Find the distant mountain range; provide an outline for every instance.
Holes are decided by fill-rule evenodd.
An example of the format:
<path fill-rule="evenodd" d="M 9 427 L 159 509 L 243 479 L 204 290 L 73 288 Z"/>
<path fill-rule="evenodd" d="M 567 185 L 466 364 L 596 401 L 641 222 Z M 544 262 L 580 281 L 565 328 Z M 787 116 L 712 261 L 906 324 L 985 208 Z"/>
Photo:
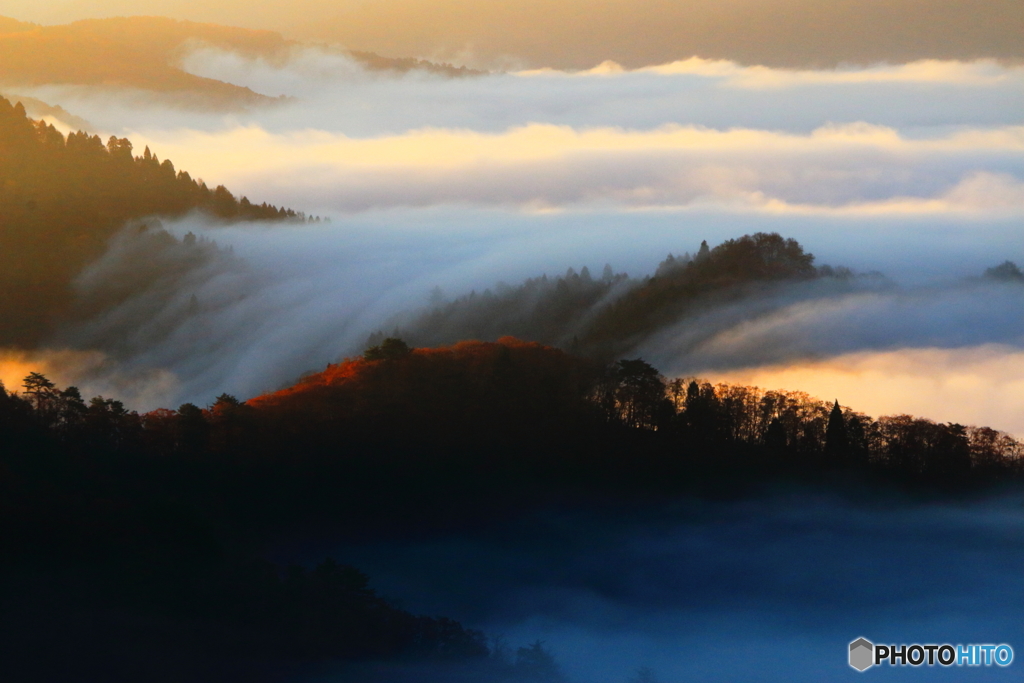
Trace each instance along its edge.
<path fill-rule="evenodd" d="M 1019 0 L 643 0 L 292 0 L 288 3 L 200 2 L 193 0 L 50 0 L 46 2 L 0 0 L 0 13 L 49 24 L 124 14 L 154 15 L 274 30 L 296 39 L 323 41 L 392 56 L 408 55 L 474 64 L 486 68 L 589 68 L 609 59 L 631 68 L 674 61 L 694 56 L 786 68 L 829 68 L 845 64 L 902 63 L 922 59 L 994 59 L 1020 61 L 1024 56 L 1024 4 Z"/>
<path fill-rule="evenodd" d="M 487 66 L 548 67 L 566 69 L 589 68 L 610 59 L 630 68 L 669 62 L 694 56 L 786 68 L 832 68 L 845 64 L 903 63 L 923 59 L 998 59 L 1020 61 L 1024 56 L 1024 3 L 1017 0 L 703 0 L 401 0 L 294 0 L 285 11 L 266 8 L 260 20 L 295 37 L 336 41 L 354 49 L 372 50 L 385 54 L 415 54 L 447 59 L 456 58 Z M 133 0 L 133 4 L 160 4 L 161 13 L 191 16 L 213 11 L 182 0 Z M 236 23 L 231 16 L 246 10 L 225 10 L 221 2 L 219 22 Z"/>
<path fill-rule="evenodd" d="M 271 104 L 282 98 L 255 92 L 249 88 L 191 74 L 179 67 L 179 61 L 190 49 L 202 45 L 281 63 L 301 44 L 272 31 L 253 30 L 155 17 L 135 17 L 85 20 L 59 26 L 40 26 L 0 16 L 0 84 L 9 89 L 54 84 L 132 88 L 163 93 L 184 94 L 206 106 L 225 108 Z M 350 56 L 370 70 L 404 72 L 416 69 L 449 76 L 463 76 L 478 73 L 467 69 L 410 58 L 388 58 L 369 52 L 346 52 Z"/>

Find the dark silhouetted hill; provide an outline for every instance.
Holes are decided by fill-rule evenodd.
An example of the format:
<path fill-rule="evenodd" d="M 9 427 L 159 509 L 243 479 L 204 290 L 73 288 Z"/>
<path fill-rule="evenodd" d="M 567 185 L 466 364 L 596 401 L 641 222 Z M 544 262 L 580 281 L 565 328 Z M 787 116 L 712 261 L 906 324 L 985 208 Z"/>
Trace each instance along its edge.
<path fill-rule="evenodd" d="M 521 648 L 515 663 L 490 660 L 482 635 L 448 619 L 413 616 L 378 597 L 358 570 L 327 560 L 312 570 L 276 567 L 261 557 L 262 549 L 283 538 L 296 545 L 313 538 L 364 540 L 487 527 L 496 521 L 551 510 L 648 510 L 691 497 L 755 496 L 765 485 L 785 481 L 838 493 L 893 488 L 940 498 L 1021 481 L 1022 443 L 996 430 L 899 415 L 875 418 L 803 394 L 664 377 L 639 357 L 603 367 L 552 348 L 511 339 L 418 350 L 390 337 L 366 353 L 304 378 L 292 387 L 244 402 L 224 393 L 205 408 L 189 404 L 139 415 L 112 398 L 95 397 L 87 403 L 75 387 L 60 388 L 38 372 L 26 377 L 21 394 L 0 387 L 0 646 L 4 649 L 4 674 L 33 674 L 20 680 L 257 680 L 297 680 L 312 667 L 355 661 L 477 662 L 482 668 L 465 681 L 536 680 L 537 666 L 556 673 L 548 652 Z"/>
<path fill-rule="evenodd" d="M 273 434 L 315 448 L 340 442 L 371 444 L 385 441 L 435 447 L 489 445 L 501 450 L 512 443 L 522 444 L 545 440 L 559 440 L 562 434 L 577 431 L 594 413 L 589 397 L 597 367 L 557 349 L 508 337 L 494 343 L 464 341 L 449 347 L 410 349 L 400 352 L 367 352 L 367 358 L 349 359 L 306 377 L 293 387 L 248 400 L 245 407 L 260 414 L 260 421 Z"/>

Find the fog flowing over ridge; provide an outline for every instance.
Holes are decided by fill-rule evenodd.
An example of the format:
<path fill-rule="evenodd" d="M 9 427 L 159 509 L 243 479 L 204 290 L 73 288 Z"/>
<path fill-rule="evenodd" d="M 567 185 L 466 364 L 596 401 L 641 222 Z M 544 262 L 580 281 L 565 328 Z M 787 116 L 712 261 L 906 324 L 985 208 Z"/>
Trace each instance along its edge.
<path fill-rule="evenodd" d="M 94 123 L 102 134 L 122 135 L 210 182 L 256 199 L 332 216 L 331 224 L 217 227 L 198 217 L 163 224 L 181 241 L 190 232 L 217 243 L 198 267 L 178 268 L 172 250 L 158 257 L 131 228 L 78 281 L 83 314 L 53 337 L 49 347 L 104 354 L 75 376 L 108 392 L 97 368 L 115 368 L 123 379 L 167 372 L 159 393 L 126 390 L 140 409 L 190 400 L 204 405 L 223 390 L 245 398 L 292 381 L 300 374 L 361 351 L 369 334 L 430 306 L 435 286 L 448 299 L 586 265 L 596 274 L 606 262 L 636 278 L 652 274 L 663 257 L 754 232 L 777 232 L 800 241 L 822 263 L 884 273 L 895 287 L 853 292 L 789 291 L 755 306 L 724 308 L 670 325 L 633 348 L 668 374 L 722 375 L 737 371 L 925 349 L 983 349 L 987 359 L 975 382 L 1012 369 L 1023 338 L 1019 286 L 964 281 L 1007 259 L 1022 262 L 1020 230 L 1024 215 L 1024 69 L 995 61 L 937 61 L 818 70 L 773 68 L 694 58 L 632 70 L 609 62 L 584 71 L 533 70 L 453 78 L 426 72 L 368 72 L 342 54 L 321 48 L 295 49 L 287 60 L 271 63 L 199 46 L 181 61 L 189 72 L 292 100 L 225 116 L 131 91 L 44 86 L 26 92 Z M 143 255 L 159 277 L 122 292 Z M 1004 418 L 1005 412 L 979 411 L 960 419 Z M 858 409 L 874 411 L 866 391 L 857 392 Z M 1024 433 L 1017 420 L 992 426 Z M 47 368 L 76 367 L 63 355 Z"/>
<path fill-rule="evenodd" d="M 83 308 L 96 311 L 66 327 L 53 344 L 55 348 L 101 349 L 109 358 L 91 361 L 65 381 L 89 388 L 110 371 L 97 394 L 118 386 L 143 409 L 189 401 L 204 404 L 224 390 L 245 398 L 286 385 L 302 374 L 363 350 L 369 333 L 393 324 L 415 334 L 414 316 L 468 291 L 484 292 L 500 281 L 513 283 L 546 272 L 557 278 L 564 262 L 598 272 L 602 254 L 616 254 L 616 271 L 631 270 L 637 277 L 651 272 L 664 242 L 683 239 L 693 228 L 670 225 L 642 237 L 590 219 L 576 226 L 557 215 L 536 217 L 528 232 L 522 222 L 481 230 L 475 227 L 389 226 L 380 219 L 324 224 L 215 227 L 193 218 L 163 226 L 187 241 L 189 232 L 201 236 L 190 248 L 179 242 L 180 255 L 152 245 L 160 228 L 124 233 L 108 254 L 84 273 L 78 283 Z M 988 424 L 1020 434 L 1024 428 L 1012 406 L 1018 404 L 1023 284 L 962 277 L 924 285 L 871 277 L 842 286 L 821 282 L 787 285 L 770 293 L 692 313 L 646 338 L 631 349 L 671 376 L 692 375 L 778 385 L 788 367 L 793 381 L 787 387 L 830 396 L 845 387 L 842 402 L 869 413 L 898 412 L 927 407 L 926 415 Z M 819 359 L 836 357 L 828 367 L 855 373 L 872 367 L 872 358 L 899 357 L 899 353 L 917 354 L 918 363 L 900 365 L 903 374 L 864 374 L 861 384 L 846 382 L 805 381 L 796 371 Z M 926 402 L 911 400 L 915 393 L 877 389 L 901 382 L 950 382 L 949 392 L 930 391 Z M 965 377 L 970 379 L 971 409 L 950 412 L 942 407 L 963 404 Z M 57 356 L 54 365 L 75 370 L 77 356 Z M 131 279 L 141 264 L 159 277 Z M 885 244 L 877 241 L 860 255 L 865 261 Z M 206 249 L 206 260 L 196 268 L 194 249 Z M 936 358 L 913 349 L 950 349 Z M 962 363 L 963 355 L 973 353 L 985 362 Z M 3 379 L 12 387 L 18 378 L 9 370 Z M 959 254 L 950 250 L 943 257 L 949 265 Z M 399 223 L 402 213 L 386 217 Z M 191 265 L 180 270 L 178 258 Z M 154 373 L 164 373 L 154 387 Z"/>
<path fill-rule="evenodd" d="M 1024 4 L 1016 0 L 305 0 L 292 3 L 160 0 L 53 0 L 20 9 L 0 0 L 0 547 L 0 677 L 61 682 L 161 680 L 350 683 L 647 683 L 860 680 L 846 659 L 850 642 L 1008 644 L 1023 657 L 1024 374 Z M 913 667 L 920 681 L 1020 679 L 1020 660 L 1009 667 Z M 52 21 L 106 11 L 169 13 L 192 21 L 136 16 L 39 29 L 1 15 Z M 192 23 L 237 17 L 268 32 Z M 878 665 L 868 676 L 902 680 L 911 670 Z"/>

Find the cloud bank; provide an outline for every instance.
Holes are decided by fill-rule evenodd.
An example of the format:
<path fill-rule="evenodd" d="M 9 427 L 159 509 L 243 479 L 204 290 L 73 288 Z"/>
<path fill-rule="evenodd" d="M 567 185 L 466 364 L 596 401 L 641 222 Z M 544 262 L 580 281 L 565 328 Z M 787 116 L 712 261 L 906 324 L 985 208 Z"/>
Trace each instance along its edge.
<path fill-rule="evenodd" d="M 429 308 L 437 287 L 448 297 L 546 273 L 561 274 L 565 263 L 597 272 L 610 253 L 619 272 L 650 273 L 669 243 L 675 252 L 696 251 L 698 233 L 667 221 L 660 229 L 633 233 L 626 224 L 554 214 L 500 223 L 501 214 L 480 213 L 461 226 L 445 211 L 428 220 L 405 213 L 325 224 L 272 226 L 211 226 L 196 217 L 164 225 L 180 238 L 190 231 L 216 243 L 214 254 L 197 266 L 182 268 L 164 252 L 167 276 L 151 276 L 133 285 L 132 272 L 155 258 L 138 232 L 129 232 L 77 282 L 82 303 L 93 310 L 53 339 L 55 348 L 100 349 L 105 355 L 94 364 L 121 378 L 135 378 L 138 386 L 120 383 L 141 410 L 191 401 L 204 406 L 223 391 L 245 398 L 289 384 L 301 374 L 362 351 L 370 333 L 387 327 L 408 313 Z M 873 414 L 904 412 L 1024 432 L 1012 409 L 1019 387 L 1010 378 L 1020 375 L 1024 330 L 1020 284 L 969 280 L 899 284 L 887 279 L 868 278 L 852 288 L 810 284 L 784 288 L 773 294 L 697 312 L 641 341 L 628 355 L 645 357 L 668 375 L 700 375 L 714 379 L 809 391 Z M 905 373 L 870 373 L 870 360 L 888 353 L 921 353 L 919 362 L 904 364 Z M 68 361 L 60 376 L 87 389 L 97 378 Z M 983 348 L 984 358 L 964 371 L 964 353 Z M 972 378 L 967 395 L 953 389 L 964 384 L 965 371 Z M 925 378 L 937 385 L 925 391 L 919 382 Z M 167 378 L 146 390 L 153 375 Z M 731 221 L 716 228 L 728 237 Z M 929 400 L 912 400 L 919 389 Z M 869 247 L 884 249 L 884 238 Z"/>
<path fill-rule="evenodd" d="M 640 69 L 607 64 L 584 72 L 518 72 L 454 80 L 424 74 L 370 75 L 328 51 L 310 49 L 282 66 L 201 50 L 185 61 L 191 71 L 297 99 L 284 105 L 223 116 L 138 92 L 48 87 L 32 93 L 152 150 L 214 185 L 223 183 L 239 194 L 333 217 L 332 223 L 221 226 L 194 216 L 164 223 L 181 244 L 155 254 L 136 230 L 122 235 L 77 281 L 80 317 L 64 326 L 45 349 L 0 353 L 0 378 L 12 389 L 32 369 L 141 410 L 191 401 L 204 406 L 224 391 L 246 399 L 361 349 L 368 335 L 398 313 L 427 306 L 435 285 L 451 296 L 586 264 L 595 274 L 607 262 L 636 276 L 653 272 L 659 259 L 760 229 L 795 237 L 825 262 L 888 274 L 852 291 L 785 290 L 763 301 L 715 308 L 670 324 L 632 350 L 666 372 L 805 391 L 872 414 L 912 412 L 943 421 L 976 422 L 1024 435 L 1019 406 L 1024 393 L 1024 287 L 968 279 L 1008 258 L 1024 264 L 1020 232 L 1024 202 L 1024 79 L 1021 68 L 987 61 L 927 62 L 864 68 L 786 70 L 696 59 Z M 850 673 L 841 653 L 859 635 L 890 641 L 1019 642 L 1021 501 L 997 501 L 987 506 L 857 506 L 815 495 L 737 503 L 689 502 L 663 519 L 556 518 L 508 525 L 481 538 L 448 538 L 330 548 L 327 553 L 368 570 L 380 590 L 416 612 L 445 613 L 519 643 L 543 637 L 575 681 L 622 682 L 640 666 L 652 666 L 662 680 L 837 680 Z M 183 238 L 190 232 L 207 239 L 204 258 L 192 258 Z M 918 671 L 922 680 L 948 678 L 946 671 Z M 977 671 L 979 680 L 1016 672 Z"/>
<path fill-rule="evenodd" d="M 41 88 L 35 94 L 67 105 L 112 133 L 129 137 L 208 181 L 227 184 L 243 193 L 321 213 L 345 213 L 404 206 L 470 205 L 507 207 L 512 210 L 568 210 L 595 207 L 676 209 L 696 205 L 765 213 L 838 213 L 855 215 L 937 215 L 955 212 L 973 219 L 1018 216 L 1024 211 L 1024 129 L 1016 112 L 1024 98 L 1024 68 L 989 62 L 917 62 L 900 66 L 798 71 L 696 59 L 631 71 L 605 66 L 586 72 L 524 72 L 455 79 L 415 72 L 401 76 L 365 72 L 343 55 L 319 49 L 297 50 L 289 61 L 274 64 L 201 48 L 184 61 L 194 73 L 298 98 L 296 102 L 226 117 L 145 104 L 139 93 L 100 94 L 84 89 Z"/>
<path fill-rule="evenodd" d="M 360 349 L 367 336 L 397 314 L 425 306 L 435 285 L 451 296 L 587 264 L 595 273 L 607 262 L 636 276 L 651 273 L 665 254 L 688 251 L 746 233 L 775 231 L 797 238 L 823 262 L 884 272 L 897 287 L 845 296 L 820 294 L 756 309 L 726 309 L 666 328 L 634 349 L 669 373 L 722 373 L 856 358 L 850 355 L 983 348 L 1013 377 L 1024 334 L 1015 290 L 961 282 L 1004 260 L 1024 261 L 1019 234 L 1024 208 L 1024 67 L 988 60 L 921 60 L 899 64 L 821 69 L 746 66 L 730 61 L 690 58 L 640 68 L 607 63 L 582 71 L 533 70 L 454 79 L 432 74 L 367 72 L 335 50 L 308 47 L 272 63 L 200 47 L 182 60 L 190 72 L 294 99 L 280 105 L 225 116 L 149 98 L 146 93 L 49 86 L 30 93 L 96 123 L 103 133 L 128 137 L 213 185 L 223 183 L 240 195 L 333 217 L 330 225 L 219 228 L 191 219 L 167 227 L 180 237 L 190 230 L 234 249 L 235 259 L 219 259 L 178 279 L 139 291 L 58 335 L 53 345 L 102 352 L 131 372 L 168 371 L 176 378 L 165 399 L 207 402 L 223 390 L 249 397 Z M 137 259 L 117 244 L 79 283 L 85 298 L 122 279 Z M 988 409 L 955 418 L 1017 429 L 1002 412 Z M 956 369 L 937 360 L 936 373 L 952 377 Z"/>
<path fill-rule="evenodd" d="M 803 137 L 751 130 L 722 131 L 674 126 L 644 132 L 613 129 L 580 130 L 547 124 L 531 124 L 496 135 L 460 130 L 420 130 L 393 137 L 358 139 L 318 132 L 272 135 L 258 128 L 241 128 L 219 134 L 191 133 L 173 141 L 141 135 L 141 142 L 261 195 L 284 194 L 322 211 L 349 212 L 381 207 L 464 204 L 508 206 L 514 208 L 559 208 L 609 202 L 630 208 L 674 208 L 698 203 L 769 212 L 915 213 L 1024 214 L 1024 183 L 1013 174 L 979 170 L 979 157 L 999 157 L 1024 152 L 1024 127 L 960 134 L 938 139 L 910 141 L 890 129 L 859 124 L 825 127 Z"/>

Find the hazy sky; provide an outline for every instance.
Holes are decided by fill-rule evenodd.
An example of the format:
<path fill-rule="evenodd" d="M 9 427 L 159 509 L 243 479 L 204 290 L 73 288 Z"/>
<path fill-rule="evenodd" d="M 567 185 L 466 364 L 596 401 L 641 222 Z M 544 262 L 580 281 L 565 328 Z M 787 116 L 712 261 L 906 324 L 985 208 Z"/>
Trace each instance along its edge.
<path fill-rule="evenodd" d="M 0 15 L 46 23 L 61 23 L 82 18 L 121 15 L 154 15 L 282 31 L 292 37 L 342 43 L 351 48 L 371 50 L 390 56 L 418 56 L 486 66 L 542 66 L 586 68 L 609 58 L 631 66 L 661 63 L 695 55 L 754 63 L 794 66 L 816 66 L 842 63 L 904 62 L 922 58 L 972 59 L 981 57 L 1024 58 L 1024 5 L 1017 0 L 701 0 L 297 0 L 287 2 L 220 0 L 213 2 L 181 0 L 0 0 Z"/>

